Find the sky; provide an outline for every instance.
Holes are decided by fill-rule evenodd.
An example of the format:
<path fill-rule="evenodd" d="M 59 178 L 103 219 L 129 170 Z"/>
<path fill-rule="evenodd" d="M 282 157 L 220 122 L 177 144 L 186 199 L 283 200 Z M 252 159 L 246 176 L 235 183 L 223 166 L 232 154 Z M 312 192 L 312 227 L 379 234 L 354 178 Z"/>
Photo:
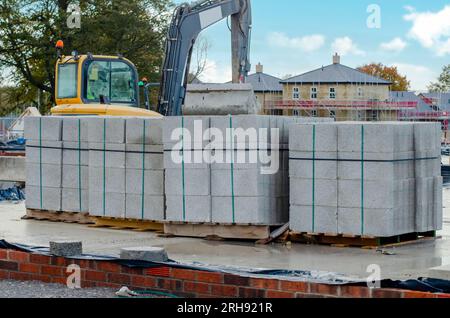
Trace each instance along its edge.
<path fill-rule="evenodd" d="M 250 54 L 253 72 L 258 62 L 264 64 L 264 72 L 279 77 L 290 75 L 297 75 L 332 63 L 332 56 L 335 51 L 341 55 L 341 63 L 351 67 L 357 67 L 366 63 L 379 62 L 389 66 L 397 66 L 400 72 L 409 78 L 412 90 L 426 90 L 427 86 L 439 76 L 443 66 L 450 63 L 450 2 L 446 0 L 425 1 L 421 0 L 322 0 L 318 1 L 304 0 L 252 0 L 253 19 L 252 38 Z M 231 79 L 230 33 L 225 20 L 203 31 L 201 35 L 211 44 L 208 53 L 207 68 L 202 77 L 205 82 L 225 82 Z"/>

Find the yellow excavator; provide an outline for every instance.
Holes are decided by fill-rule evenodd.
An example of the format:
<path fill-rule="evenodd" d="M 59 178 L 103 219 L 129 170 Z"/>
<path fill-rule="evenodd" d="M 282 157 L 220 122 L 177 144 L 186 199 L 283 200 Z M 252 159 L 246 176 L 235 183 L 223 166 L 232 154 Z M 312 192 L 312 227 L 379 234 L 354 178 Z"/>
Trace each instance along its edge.
<path fill-rule="evenodd" d="M 142 116 L 146 117 L 181 116 L 186 94 L 187 80 L 192 52 L 195 41 L 201 31 L 221 20 L 231 16 L 232 57 L 233 83 L 243 83 L 250 70 L 249 56 L 251 21 L 251 13 L 250 0 L 202 0 L 191 4 L 182 4 L 176 8 L 167 34 L 161 82 L 156 84 L 139 80 L 136 68 L 132 62 L 121 56 L 108 56 L 88 54 L 80 55 L 75 51 L 69 56 L 63 56 L 64 43 L 60 39 L 56 45 L 58 55 L 55 74 L 55 96 L 56 106 L 51 109 L 52 115 Z M 160 87 L 158 105 L 153 112 L 150 107 L 148 90 L 156 85 Z M 145 108 L 140 108 L 140 88 L 144 88 Z"/>

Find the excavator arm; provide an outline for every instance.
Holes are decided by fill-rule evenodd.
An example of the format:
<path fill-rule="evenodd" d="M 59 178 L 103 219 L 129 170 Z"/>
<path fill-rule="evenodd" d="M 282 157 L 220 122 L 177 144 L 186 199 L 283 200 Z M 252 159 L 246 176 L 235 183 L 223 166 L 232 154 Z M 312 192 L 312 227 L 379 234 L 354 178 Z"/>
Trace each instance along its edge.
<path fill-rule="evenodd" d="M 200 32 L 212 25 L 226 18 L 231 16 L 232 71 L 234 83 L 244 82 L 250 70 L 249 56 L 251 24 L 251 5 L 250 0 L 203 0 L 190 4 L 182 4 L 175 9 L 170 27 L 167 35 L 165 53 L 165 59 L 163 65 L 158 111 L 165 116 L 177 116 L 182 115 L 182 109 L 186 93 L 187 81 L 193 47 Z"/>

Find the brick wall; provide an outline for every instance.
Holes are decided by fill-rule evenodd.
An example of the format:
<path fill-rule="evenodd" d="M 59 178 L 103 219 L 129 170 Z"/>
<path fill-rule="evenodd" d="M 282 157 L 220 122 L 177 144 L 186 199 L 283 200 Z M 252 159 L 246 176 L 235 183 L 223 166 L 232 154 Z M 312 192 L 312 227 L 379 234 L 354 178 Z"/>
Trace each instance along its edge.
<path fill-rule="evenodd" d="M 25 281 L 32 280 L 52 283 L 65 284 L 67 277 L 66 268 L 71 264 L 76 264 L 80 266 L 82 287 L 108 287 L 118 289 L 123 286 L 138 290 L 145 289 L 155 291 L 168 292 L 183 297 L 208 297 L 277 298 L 343 297 L 376 298 L 450 298 L 450 294 L 435 294 L 402 290 L 384 289 L 372 290 L 366 287 L 350 286 L 340 286 L 303 282 L 295 282 L 275 279 L 253 278 L 229 274 L 183 269 L 167 266 L 151 268 L 130 268 L 110 261 L 74 260 L 12 250 L 0 249 L 0 279 L 8 279 Z"/>

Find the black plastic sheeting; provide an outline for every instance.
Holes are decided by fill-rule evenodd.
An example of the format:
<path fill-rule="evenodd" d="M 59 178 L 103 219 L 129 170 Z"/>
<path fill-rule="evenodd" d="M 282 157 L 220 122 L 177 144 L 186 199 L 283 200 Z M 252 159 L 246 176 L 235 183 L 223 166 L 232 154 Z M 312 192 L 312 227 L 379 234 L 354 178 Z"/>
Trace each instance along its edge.
<path fill-rule="evenodd" d="M 76 257 L 68 257 L 69 259 L 80 260 L 87 260 L 108 261 L 132 268 L 152 268 L 164 266 L 175 268 L 228 273 L 252 277 L 269 278 L 273 278 L 298 280 L 316 282 L 327 284 L 347 286 L 367 286 L 364 280 L 351 280 L 339 277 L 344 277 L 337 274 L 330 273 L 318 275 L 314 272 L 308 271 L 276 270 L 245 270 L 228 267 L 209 266 L 201 265 L 193 265 L 181 264 L 172 260 L 165 262 L 152 262 L 128 260 L 124 260 L 114 257 L 103 256 L 88 254 L 84 254 Z M 387 288 L 436 293 L 450 293 L 450 281 L 428 278 L 421 278 L 417 279 L 403 281 L 397 280 L 381 280 L 381 288 Z M 10 249 L 46 255 L 50 255 L 48 247 L 38 247 L 19 244 L 12 244 L 4 240 L 0 240 L 0 249 Z"/>

